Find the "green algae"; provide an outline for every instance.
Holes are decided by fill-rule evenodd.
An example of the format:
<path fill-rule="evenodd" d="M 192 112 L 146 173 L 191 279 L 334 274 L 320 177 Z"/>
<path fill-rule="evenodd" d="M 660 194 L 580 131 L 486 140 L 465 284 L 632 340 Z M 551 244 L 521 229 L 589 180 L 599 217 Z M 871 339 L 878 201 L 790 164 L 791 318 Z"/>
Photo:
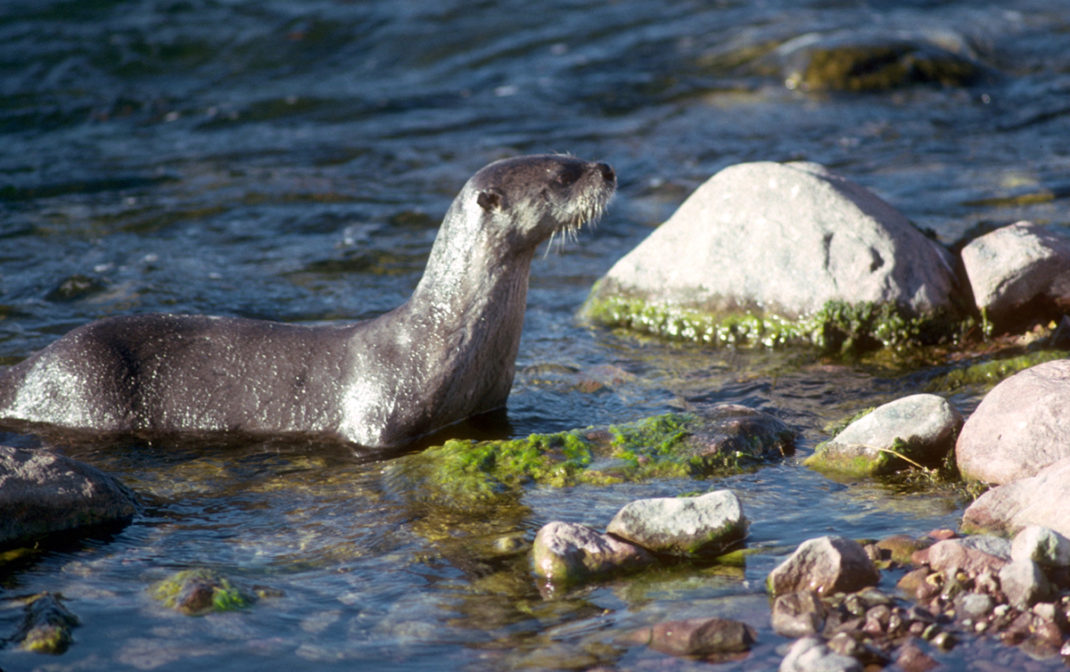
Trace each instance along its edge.
<path fill-rule="evenodd" d="M 931 380 L 926 387 L 926 391 L 947 393 L 974 386 L 989 388 L 994 386 L 1004 379 L 1018 372 L 1046 362 L 1070 357 L 1070 351 L 1060 350 L 1037 350 L 999 359 L 988 359 L 972 363 L 952 370 Z"/>
<path fill-rule="evenodd" d="M 895 305 L 870 302 L 850 303 L 839 301 L 828 301 L 816 313 L 795 319 L 757 310 L 709 311 L 618 296 L 601 297 L 601 279 L 595 285 L 581 310 L 583 316 L 594 323 L 609 327 L 623 327 L 674 340 L 692 341 L 721 347 L 760 346 L 772 348 L 791 345 L 812 345 L 831 353 L 849 354 L 881 348 L 892 348 L 945 341 L 962 332 L 964 324 L 945 313 L 914 315 Z"/>
<path fill-rule="evenodd" d="M 71 630 L 79 625 L 79 619 L 64 606 L 59 596 L 51 593 L 41 593 L 28 598 L 26 602 L 24 619 L 19 631 L 13 639 L 20 642 L 20 649 L 37 653 L 57 655 L 64 653 L 73 641 Z"/>
<path fill-rule="evenodd" d="M 579 485 L 605 485 L 661 478 L 701 478 L 717 474 L 736 473 L 763 460 L 789 452 L 794 436 L 785 426 L 748 428 L 727 439 L 717 433 L 717 418 L 703 418 L 689 413 L 669 413 L 630 423 L 580 429 L 548 434 L 533 434 L 525 438 L 505 440 L 451 440 L 417 454 L 400 457 L 387 468 L 386 479 L 393 489 L 410 500 L 445 506 L 500 505 L 503 499 L 518 497 L 525 485 L 564 487 Z M 725 412 L 738 414 L 739 410 L 737 406 Z"/>
<path fill-rule="evenodd" d="M 239 610 L 250 606 L 255 602 L 256 598 L 235 585 L 228 579 L 211 570 L 201 568 L 180 571 L 154 585 L 150 590 L 150 595 L 168 607 L 188 615 L 200 615 L 213 612 L 222 612 Z"/>

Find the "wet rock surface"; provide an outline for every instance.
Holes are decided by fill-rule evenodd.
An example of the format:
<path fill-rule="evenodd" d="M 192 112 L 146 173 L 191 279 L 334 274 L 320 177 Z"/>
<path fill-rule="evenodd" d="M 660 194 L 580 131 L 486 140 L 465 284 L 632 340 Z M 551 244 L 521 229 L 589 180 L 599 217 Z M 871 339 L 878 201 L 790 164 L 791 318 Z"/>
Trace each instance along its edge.
<path fill-rule="evenodd" d="M 938 465 L 954 447 L 955 438 L 964 421 L 956 409 L 942 397 L 930 394 L 919 394 L 905 397 L 881 406 L 850 424 L 832 439 L 818 446 L 814 453 L 804 463 L 818 470 L 833 471 L 861 476 L 888 473 L 912 464 L 930 467 Z"/>
<path fill-rule="evenodd" d="M 113 477 L 85 464 L 46 450 L 29 450 L 0 445 L 0 511 L 5 512 L 0 522 L 0 546 L 9 546 L 51 534 L 71 532 L 80 529 L 122 524 L 129 521 L 137 512 L 137 503 L 132 493 Z"/>
<path fill-rule="evenodd" d="M 989 392 L 966 421 L 956 443 L 956 461 L 963 478 L 994 484 L 1003 484 L 1033 476 L 1041 469 L 1065 457 L 1070 457 L 1070 415 L 1064 411 L 1070 406 L 1070 360 L 1060 359 L 1033 366 L 1004 380 Z"/>
<path fill-rule="evenodd" d="M 897 210 L 864 188 L 814 163 L 737 163 L 717 173 L 691 195 L 669 219 L 615 265 L 594 285 L 583 312 L 596 323 L 636 328 L 668 336 L 718 343 L 803 341 L 838 347 L 845 341 L 893 342 L 896 330 L 909 331 L 906 318 L 956 312 L 957 288 L 949 253 L 920 232 Z M 870 312 L 855 310 L 864 304 Z"/>
<path fill-rule="evenodd" d="M 602 533 L 587 525 L 554 521 L 543 526 L 536 535 L 532 551 L 533 566 L 536 576 L 556 586 L 564 587 L 591 580 L 598 579 L 646 567 L 654 562 L 654 556 L 639 546 Z"/>
<path fill-rule="evenodd" d="M 748 523 L 738 497 L 728 489 L 693 497 L 657 498 L 634 501 L 624 506 L 613 518 L 606 529 L 609 534 L 643 547 L 655 553 L 686 556 L 719 554 L 739 543 L 745 537 Z"/>
<path fill-rule="evenodd" d="M 920 84 L 936 84 L 946 86 L 966 86 L 982 78 L 987 70 L 975 58 L 965 39 L 949 30 L 934 34 L 901 31 L 852 30 L 827 34 L 811 33 L 795 38 L 778 47 L 775 54 L 781 62 L 787 87 L 815 91 L 842 91 L 863 92 L 882 91 Z"/>
<path fill-rule="evenodd" d="M 803 542 L 792 554 L 770 573 L 766 583 L 770 593 L 775 596 L 804 590 L 816 592 L 820 595 L 857 590 L 878 583 L 879 572 L 861 546 L 855 541 L 839 537 L 825 536 Z"/>
<path fill-rule="evenodd" d="M 630 640 L 635 643 L 643 643 L 655 650 L 672 655 L 711 659 L 715 660 L 725 654 L 735 654 L 748 652 L 757 639 L 756 631 L 747 624 L 735 620 L 719 618 L 698 618 L 686 620 L 662 622 L 648 628 L 643 628 L 632 633 Z"/>
<path fill-rule="evenodd" d="M 1053 229 L 1027 221 L 1021 221 L 1001 228 L 974 239 L 962 248 L 961 257 L 978 309 L 983 311 L 995 330 L 1004 331 L 1024 327 L 1039 320 L 1047 321 L 1065 314 L 1070 307 L 1070 238 Z"/>
<path fill-rule="evenodd" d="M 44 593 L 26 598 L 23 618 L 18 630 L 10 640 L 17 643 L 21 649 L 38 653 L 58 655 L 66 651 L 72 642 L 72 629 L 79 625 L 79 619 L 64 605 L 61 596 L 51 593 Z"/>

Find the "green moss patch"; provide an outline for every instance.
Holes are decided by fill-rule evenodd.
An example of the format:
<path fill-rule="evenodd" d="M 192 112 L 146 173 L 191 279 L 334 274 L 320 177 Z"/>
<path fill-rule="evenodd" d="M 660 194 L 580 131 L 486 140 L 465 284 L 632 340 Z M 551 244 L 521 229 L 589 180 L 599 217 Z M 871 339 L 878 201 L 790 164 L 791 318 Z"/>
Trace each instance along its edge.
<path fill-rule="evenodd" d="M 952 392 L 963 388 L 975 386 L 992 387 L 1004 379 L 1018 372 L 1046 362 L 1070 357 L 1070 352 L 1063 350 L 1040 350 L 998 359 L 987 359 L 983 361 L 976 361 L 952 370 L 930 381 L 926 387 L 926 391 L 935 392 Z"/>
<path fill-rule="evenodd" d="M 698 478 L 737 471 L 789 450 L 793 436 L 790 431 L 761 430 L 726 439 L 716 432 L 715 421 L 690 414 L 670 413 L 630 423 L 547 434 L 534 434 L 522 439 L 478 441 L 455 440 L 394 461 L 387 469 L 386 479 L 394 491 L 409 499 L 447 506 L 469 506 L 480 503 L 498 503 L 504 497 L 517 497 L 525 485 L 564 487 L 583 484 L 602 485 L 655 478 Z"/>
<path fill-rule="evenodd" d="M 628 328 L 672 339 L 700 342 L 718 346 L 757 346 L 814 345 L 828 352 L 851 353 L 889 347 L 933 343 L 948 339 L 960 331 L 958 323 L 947 315 L 913 316 L 897 306 L 867 302 L 852 304 L 840 301 L 829 301 L 815 314 L 794 319 L 754 310 L 712 312 L 666 304 L 652 303 L 639 298 L 599 297 L 599 284 L 595 285 L 582 309 L 583 317 L 603 326 Z"/>
<path fill-rule="evenodd" d="M 166 606 L 188 615 L 200 615 L 212 612 L 222 612 L 242 609 L 252 605 L 256 598 L 233 584 L 230 580 L 211 570 L 205 569 L 193 569 L 181 571 L 155 584 L 149 591 L 153 598 L 161 602 Z"/>

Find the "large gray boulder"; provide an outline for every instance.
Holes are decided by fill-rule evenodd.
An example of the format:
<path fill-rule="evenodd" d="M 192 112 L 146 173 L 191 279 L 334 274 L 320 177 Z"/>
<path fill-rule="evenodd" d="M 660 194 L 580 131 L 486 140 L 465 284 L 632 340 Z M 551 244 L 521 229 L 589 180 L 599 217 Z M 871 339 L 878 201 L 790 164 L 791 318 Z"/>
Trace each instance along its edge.
<path fill-rule="evenodd" d="M 46 450 L 29 450 L 0 445 L 0 509 L 4 514 L 0 519 L 0 546 L 10 546 L 54 533 L 66 532 L 81 528 L 121 523 L 130 520 L 138 510 L 133 494 L 114 478 L 90 466 Z"/>
<path fill-rule="evenodd" d="M 963 266 L 970 283 L 978 309 L 983 311 L 996 330 L 1020 328 L 1037 319 L 1049 320 L 1063 313 L 1070 305 L 1070 238 L 1051 229 L 1025 220 L 1001 228 L 974 239 L 960 250 Z"/>
<path fill-rule="evenodd" d="M 941 396 L 930 394 L 916 394 L 887 403 L 851 423 L 831 440 L 819 445 L 814 454 L 805 460 L 805 464 L 818 470 L 831 471 L 860 476 L 882 474 L 907 466 L 901 456 L 908 461 L 930 467 L 939 464 L 954 447 L 955 439 L 963 423 L 961 415 Z"/>
<path fill-rule="evenodd" d="M 608 533 L 656 553 L 685 556 L 700 555 L 714 555 L 725 551 L 744 538 L 748 524 L 738 497 L 731 490 L 721 490 L 694 497 L 673 497 L 644 499 L 631 502 L 618 511 L 606 529 Z"/>
<path fill-rule="evenodd" d="M 956 443 L 956 459 L 959 471 L 964 478 L 994 484 L 1003 484 L 1035 475 L 1040 469 L 1070 455 L 1070 415 L 1065 410 L 1070 407 L 1070 359 L 1061 359 L 1041 364 L 1022 371 L 1003 381 L 989 392 L 965 423 Z"/>
<path fill-rule="evenodd" d="M 759 340 L 821 340 L 824 324 L 812 319 L 830 304 L 886 307 L 916 316 L 954 313 L 956 282 L 949 253 L 918 230 L 900 212 L 866 189 L 814 163 L 757 162 L 733 165 L 717 173 L 691 195 L 670 218 L 620 261 L 594 286 L 583 311 L 594 322 L 635 327 L 668 335 L 718 342 L 732 340 L 733 334 Z M 874 323 L 873 331 L 890 328 Z"/>
<path fill-rule="evenodd" d="M 966 510 L 963 517 L 963 528 L 970 531 L 988 531 L 1004 534 L 1013 534 L 1030 525 L 1047 527 L 1064 536 L 1070 537 L 1070 508 L 1066 504 L 1070 499 L 1070 457 L 1066 457 L 1039 471 L 1035 476 L 1018 480 L 990 489 L 975 500 Z"/>

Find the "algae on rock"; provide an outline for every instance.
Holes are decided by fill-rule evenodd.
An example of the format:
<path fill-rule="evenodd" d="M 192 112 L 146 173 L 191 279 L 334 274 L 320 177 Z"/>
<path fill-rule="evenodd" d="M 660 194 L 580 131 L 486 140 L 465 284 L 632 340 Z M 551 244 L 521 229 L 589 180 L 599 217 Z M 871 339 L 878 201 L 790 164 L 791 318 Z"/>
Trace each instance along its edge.
<path fill-rule="evenodd" d="M 161 602 L 166 606 L 187 615 L 201 615 L 206 613 L 239 610 L 251 605 L 257 598 L 233 584 L 229 579 L 211 570 L 202 568 L 180 571 L 154 585 L 150 592 L 153 598 Z"/>
<path fill-rule="evenodd" d="M 623 424 L 573 430 L 509 440 L 451 440 L 417 454 L 402 457 L 387 466 L 386 481 L 405 497 L 439 506 L 462 506 L 499 502 L 501 498 L 518 496 L 523 486 L 530 483 L 558 487 L 582 484 L 600 485 L 657 478 L 700 478 L 716 474 L 737 472 L 749 466 L 793 452 L 794 432 L 771 416 L 737 405 L 721 404 L 705 414 L 671 413 Z"/>

